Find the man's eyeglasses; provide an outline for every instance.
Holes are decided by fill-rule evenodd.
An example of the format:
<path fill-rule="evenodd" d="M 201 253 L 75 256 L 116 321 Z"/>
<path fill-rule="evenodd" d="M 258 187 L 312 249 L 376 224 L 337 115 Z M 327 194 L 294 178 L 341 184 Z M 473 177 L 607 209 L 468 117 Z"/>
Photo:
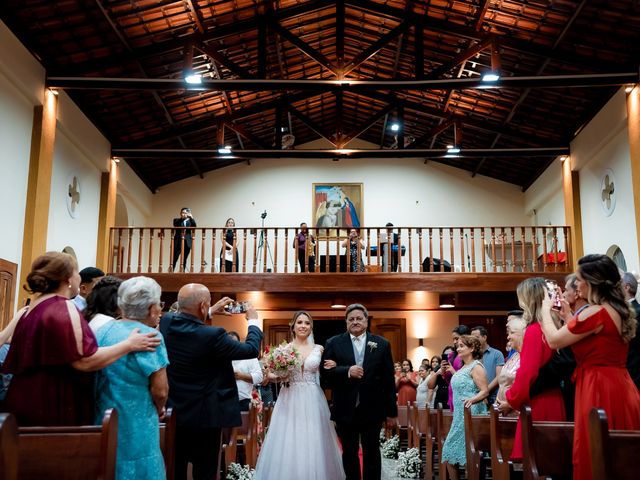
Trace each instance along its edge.
<path fill-rule="evenodd" d="M 165 302 L 164 301 L 160 301 L 158 304 L 162 310 L 163 308 L 164 310 L 165 304 Z"/>

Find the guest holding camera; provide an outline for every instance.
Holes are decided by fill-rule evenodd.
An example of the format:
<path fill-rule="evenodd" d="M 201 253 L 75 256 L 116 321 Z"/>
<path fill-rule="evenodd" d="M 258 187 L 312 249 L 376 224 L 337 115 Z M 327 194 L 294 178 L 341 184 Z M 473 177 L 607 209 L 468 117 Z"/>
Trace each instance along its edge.
<path fill-rule="evenodd" d="M 174 234 L 173 249 L 173 260 L 172 267 L 174 271 L 178 260 L 183 255 L 182 267 L 183 271 L 186 270 L 187 260 L 192 247 L 192 235 L 193 229 L 184 227 L 197 227 L 196 222 L 192 215 L 191 209 L 187 207 L 183 207 L 180 212 L 180 217 L 173 219 Z"/>
<path fill-rule="evenodd" d="M 546 341 L 551 348 L 561 348 L 571 345 L 577 364 L 574 376 L 576 385 L 575 404 L 575 426 L 573 456 L 574 478 L 590 480 L 592 476 L 589 442 L 589 413 L 594 406 L 605 409 L 610 429 L 621 430 L 640 430 L 640 395 L 626 368 L 626 364 L 629 342 L 636 334 L 637 323 L 634 313 L 625 299 L 620 273 L 616 264 L 607 255 L 585 255 L 579 260 L 576 275 L 577 289 L 581 297 L 586 298 L 590 305 L 561 328 L 554 323 L 551 314 L 555 298 L 561 295 L 559 290 L 544 293 L 541 306 L 542 328 Z"/>

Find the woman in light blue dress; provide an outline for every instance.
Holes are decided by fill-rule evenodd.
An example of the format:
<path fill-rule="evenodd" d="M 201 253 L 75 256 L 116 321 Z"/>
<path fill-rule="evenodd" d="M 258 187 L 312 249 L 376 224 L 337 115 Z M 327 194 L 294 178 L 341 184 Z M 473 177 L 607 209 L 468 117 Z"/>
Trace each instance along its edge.
<path fill-rule="evenodd" d="M 116 472 L 116 479 L 157 480 L 166 478 L 164 462 L 160 447 L 159 430 L 159 420 L 164 414 L 168 390 L 166 367 L 169 363 L 164 340 L 154 351 L 131 352 L 100 371 L 96 379 L 96 423 L 101 423 L 104 409 L 115 408 L 118 414 L 118 442 Z M 152 279 L 145 277 L 134 277 L 122 283 L 118 290 L 118 306 L 124 318 L 118 320 L 112 320 L 100 328 L 96 334 L 98 343 L 101 347 L 114 345 L 128 337 L 133 330 L 138 330 L 142 333 L 154 332 L 162 312 L 161 287 Z"/>
<path fill-rule="evenodd" d="M 458 467 L 466 465 L 466 452 L 464 422 L 464 407 L 470 407 L 473 415 L 487 414 L 487 408 L 484 400 L 489 394 L 486 372 L 480 360 L 483 354 L 479 340 L 471 335 L 461 335 L 457 345 L 457 352 L 464 365 L 453 375 L 450 383 L 453 393 L 454 410 L 452 424 L 442 449 L 442 461 L 446 464 L 451 480 L 458 480 L 459 476 Z"/>

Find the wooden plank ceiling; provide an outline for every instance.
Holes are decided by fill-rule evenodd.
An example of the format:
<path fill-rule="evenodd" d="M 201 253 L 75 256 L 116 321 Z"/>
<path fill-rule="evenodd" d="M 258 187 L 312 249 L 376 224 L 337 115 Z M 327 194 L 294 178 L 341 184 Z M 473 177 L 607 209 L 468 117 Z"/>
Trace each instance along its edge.
<path fill-rule="evenodd" d="M 360 137 L 382 150 L 396 149 L 398 156 L 422 157 L 527 188 L 560 153 L 566 152 L 570 141 L 622 84 L 637 80 L 640 55 L 640 2 L 634 1 L 387 0 L 284 0 L 270 1 L 248 0 L 142 0 L 4 0 L 0 17 L 45 66 L 50 86 L 64 88 L 111 142 L 115 153 L 124 157 L 152 191 L 166 184 L 253 158 L 277 156 L 288 140 L 296 146 L 325 136 L 338 149 L 349 148 L 349 140 Z M 202 89 L 186 89 L 182 80 L 190 65 L 205 80 Z M 482 74 L 494 70 L 502 75 L 497 88 L 478 88 Z M 446 156 L 446 146 L 455 144 L 463 149 L 458 156 Z M 216 152 L 221 144 L 232 147 L 233 158 Z M 348 153 L 322 152 L 316 155 L 348 158 Z M 357 80 L 377 81 L 373 86 L 357 86 Z M 138 82 L 118 83 L 115 79 L 142 79 Z M 390 126 L 397 121 L 402 127 L 395 133 Z M 286 84 L 292 80 L 305 80 L 304 85 Z M 387 83 L 394 80 L 423 83 Z M 239 88 L 238 80 L 250 81 Z M 160 85 L 154 80 L 173 81 Z M 266 81 L 277 80 L 275 88 Z"/>

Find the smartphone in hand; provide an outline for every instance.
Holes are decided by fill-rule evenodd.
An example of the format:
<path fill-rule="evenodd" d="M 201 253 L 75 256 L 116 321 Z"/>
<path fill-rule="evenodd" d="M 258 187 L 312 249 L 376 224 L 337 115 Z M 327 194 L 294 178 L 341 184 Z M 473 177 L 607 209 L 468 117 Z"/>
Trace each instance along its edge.
<path fill-rule="evenodd" d="M 234 301 L 224 307 L 225 311 L 232 314 L 241 314 L 246 313 L 248 306 L 248 302 L 244 301 L 238 302 L 239 301 Z"/>

